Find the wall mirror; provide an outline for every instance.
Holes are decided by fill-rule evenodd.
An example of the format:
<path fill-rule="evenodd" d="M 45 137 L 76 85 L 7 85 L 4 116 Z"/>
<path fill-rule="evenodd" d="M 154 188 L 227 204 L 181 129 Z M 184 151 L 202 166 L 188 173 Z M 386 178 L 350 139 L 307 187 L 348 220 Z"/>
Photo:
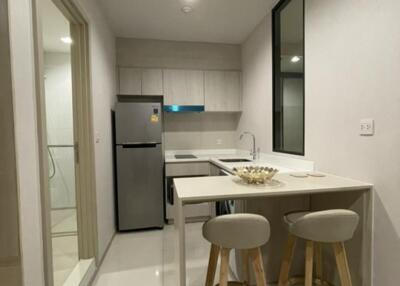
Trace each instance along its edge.
<path fill-rule="evenodd" d="M 299 155 L 304 155 L 304 0 L 282 0 L 277 4 L 273 10 L 273 113 L 273 151 Z"/>

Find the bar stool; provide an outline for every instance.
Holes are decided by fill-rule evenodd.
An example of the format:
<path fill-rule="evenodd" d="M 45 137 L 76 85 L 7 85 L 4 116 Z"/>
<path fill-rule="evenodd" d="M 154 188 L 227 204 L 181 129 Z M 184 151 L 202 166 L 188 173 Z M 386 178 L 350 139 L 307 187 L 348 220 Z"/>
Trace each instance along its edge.
<path fill-rule="evenodd" d="M 358 214 L 350 210 L 335 209 L 315 212 L 295 212 L 289 213 L 284 216 L 284 221 L 289 231 L 289 235 L 281 267 L 279 279 L 279 286 L 284 286 L 296 284 L 304 280 L 304 286 L 312 286 L 314 282 L 316 285 L 328 285 L 330 284 L 323 280 L 321 243 L 330 243 L 333 248 L 339 275 L 342 286 L 351 286 L 352 284 L 346 253 L 344 242 L 351 239 L 353 236 L 359 220 Z M 289 273 L 294 254 L 297 238 L 301 238 L 306 240 L 305 268 L 305 278 L 293 278 L 289 279 Z M 316 267 L 317 278 L 313 280 L 313 269 L 314 249 L 315 247 Z"/>
<path fill-rule="evenodd" d="M 219 286 L 228 286 L 229 257 L 230 249 L 241 249 L 243 252 L 243 266 L 245 280 L 243 283 L 235 282 L 229 282 L 229 285 L 248 285 L 249 280 L 248 263 L 249 259 L 251 260 L 256 279 L 257 286 L 266 286 L 266 280 L 260 247 L 269 241 L 270 235 L 270 226 L 268 220 L 262 216 L 253 214 L 231 214 L 215 217 L 203 224 L 203 237 L 212 244 L 211 247 L 206 281 L 205 286 L 213 286 L 219 253 L 221 254 L 220 277 Z"/>

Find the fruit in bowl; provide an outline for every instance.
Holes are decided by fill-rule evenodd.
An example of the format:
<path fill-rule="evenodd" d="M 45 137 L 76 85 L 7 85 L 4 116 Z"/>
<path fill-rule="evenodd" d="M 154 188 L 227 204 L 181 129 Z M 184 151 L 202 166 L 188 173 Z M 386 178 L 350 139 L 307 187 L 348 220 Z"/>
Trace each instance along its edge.
<path fill-rule="evenodd" d="M 275 174 L 278 173 L 278 170 L 273 168 L 257 166 L 244 166 L 246 167 L 242 167 L 234 168 L 233 170 L 235 175 L 236 175 L 248 184 L 254 184 L 258 185 L 260 184 L 264 184 L 271 181 Z"/>

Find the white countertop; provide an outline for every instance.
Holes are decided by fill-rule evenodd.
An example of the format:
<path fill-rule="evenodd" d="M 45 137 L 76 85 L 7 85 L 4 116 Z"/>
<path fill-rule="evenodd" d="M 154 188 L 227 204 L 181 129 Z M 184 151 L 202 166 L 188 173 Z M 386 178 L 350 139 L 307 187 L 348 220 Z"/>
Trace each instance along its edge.
<path fill-rule="evenodd" d="M 299 171 L 313 171 L 314 167 L 313 162 L 300 159 L 296 159 L 288 157 L 266 154 L 261 154 L 259 159 L 249 162 L 223 162 L 219 159 L 230 159 L 234 158 L 245 159 L 252 159 L 248 152 L 242 150 L 230 149 L 221 149 L 219 150 L 171 150 L 165 152 L 165 163 L 179 163 L 202 162 L 209 162 L 229 172 L 232 172 L 233 168 L 247 166 L 264 166 L 278 169 L 280 173 L 283 173 Z M 198 158 L 180 159 L 176 159 L 174 156 L 178 154 L 190 154 L 195 156 Z"/>
<path fill-rule="evenodd" d="M 241 182 L 239 178 L 233 176 L 211 177 L 183 178 L 174 179 L 176 193 L 179 199 L 184 203 L 192 203 L 204 201 L 211 201 L 227 199 L 234 199 L 259 197 L 297 195 L 306 194 L 336 192 L 363 190 L 370 190 L 373 185 L 368 183 L 328 174 L 324 177 L 315 177 L 297 178 L 283 173 L 279 173 L 274 178 L 278 183 L 271 186 L 267 185 L 262 186 L 252 185 L 248 185 Z"/>

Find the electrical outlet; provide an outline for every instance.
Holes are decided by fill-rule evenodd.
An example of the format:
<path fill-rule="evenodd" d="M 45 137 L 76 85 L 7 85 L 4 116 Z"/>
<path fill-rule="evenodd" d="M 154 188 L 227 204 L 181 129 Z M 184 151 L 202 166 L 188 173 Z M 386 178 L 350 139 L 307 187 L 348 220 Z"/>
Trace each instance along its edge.
<path fill-rule="evenodd" d="M 373 136 L 374 134 L 374 120 L 372 119 L 361 119 L 360 122 L 360 135 L 365 136 Z"/>
<path fill-rule="evenodd" d="M 217 145 L 221 145 L 222 143 L 222 139 L 217 139 L 216 142 Z"/>

